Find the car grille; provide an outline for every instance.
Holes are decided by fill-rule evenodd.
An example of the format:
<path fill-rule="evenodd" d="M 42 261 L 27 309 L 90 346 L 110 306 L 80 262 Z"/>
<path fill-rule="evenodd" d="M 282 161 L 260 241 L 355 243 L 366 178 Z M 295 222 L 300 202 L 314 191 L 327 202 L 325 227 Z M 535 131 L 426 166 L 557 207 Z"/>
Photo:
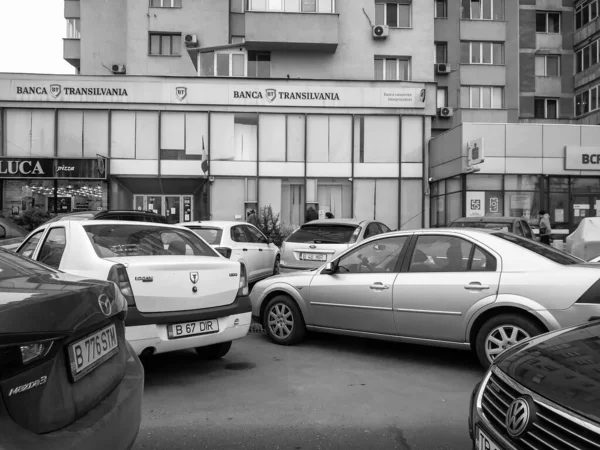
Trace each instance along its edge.
<path fill-rule="evenodd" d="M 511 438 L 506 429 L 505 422 L 507 412 L 513 400 L 525 393 L 514 388 L 496 374 L 492 373 L 488 382 L 484 389 L 482 401 L 482 409 L 486 417 L 497 433 L 512 443 L 516 449 L 523 450 L 600 450 L 600 434 L 593 431 L 556 412 L 537 398 L 533 399 L 538 407 L 537 421 L 529 431 L 518 438 Z"/>

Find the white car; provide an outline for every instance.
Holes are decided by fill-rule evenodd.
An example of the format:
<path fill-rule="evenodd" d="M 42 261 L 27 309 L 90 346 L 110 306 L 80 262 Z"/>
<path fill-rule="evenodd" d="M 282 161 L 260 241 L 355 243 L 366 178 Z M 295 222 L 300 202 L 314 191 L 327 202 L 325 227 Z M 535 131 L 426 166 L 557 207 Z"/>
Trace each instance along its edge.
<path fill-rule="evenodd" d="M 126 320 L 126 337 L 138 355 L 147 355 L 194 348 L 200 356 L 209 359 L 221 358 L 229 351 L 232 341 L 246 337 L 251 323 L 251 306 L 248 294 L 248 282 L 245 269 L 240 263 L 224 258 L 197 235 L 182 227 L 154 223 L 115 221 L 59 221 L 43 225 L 30 234 L 16 252 L 59 270 L 81 276 L 112 281 L 118 285 L 128 301 L 128 314 Z"/>
<path fill-rule="evenodd" d="M 260 230 L 250 223 L 230 221 L 199 221 L 179 224 L 194 231 L 225 257 L 240 262 L 246 266 L 249 282 L 257 281 L 280 273 L 280 253 L 278 247 L 271 242 Z"/>

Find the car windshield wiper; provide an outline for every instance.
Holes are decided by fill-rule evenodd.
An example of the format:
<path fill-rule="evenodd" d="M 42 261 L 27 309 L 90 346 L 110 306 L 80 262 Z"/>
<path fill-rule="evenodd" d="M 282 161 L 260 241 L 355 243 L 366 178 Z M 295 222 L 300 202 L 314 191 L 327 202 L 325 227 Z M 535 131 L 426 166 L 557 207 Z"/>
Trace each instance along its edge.
<path fill-rule="evenodd" d="M 322 243 L 337 244 L 341 244 L 341 242 L 333 240 L 321 239 L 315 239 L 313 242 L 317 244 Z"/>

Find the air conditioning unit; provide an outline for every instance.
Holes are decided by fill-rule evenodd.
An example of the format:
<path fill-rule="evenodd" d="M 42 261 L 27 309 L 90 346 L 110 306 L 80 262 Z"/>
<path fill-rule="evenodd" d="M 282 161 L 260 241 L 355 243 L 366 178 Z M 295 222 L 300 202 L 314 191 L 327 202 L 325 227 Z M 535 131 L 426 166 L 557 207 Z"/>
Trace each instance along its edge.
<path fill-rule="evenodd" d="M 126 73 L 126 69 L 125 65 L 113 64 L 111 68 L 111 71 L 115 74 L 124 74 Z"/>
<path fill-rule="evenodd" d="M 197 45 L 198 41 L 197 36 L 196 34 L 186 34 L 184 37 L 184 41 L 186 45 Z"/>
<path fill-rule="evenodd" d="M 389 27 L 385 25 L 374 25 L 372 29 L 372 34 L 374 39 L 384 39 L 388 37 L 389 33 Z"/>
<path fill-rule="evenodd" d="M 452 117 L 453 115 L 453 108 L 449 107 L 441 107 L 443 108 L 439 108 L 438 111 L 439 117 L 444 118 Z"/>
<path fill-rule="evenodd" d="M 440 64 L 436 64 L 436 70 L 438 74 L 447 74 L 451 72 L 451 65 L 446 63 L 438 63 Z"/>

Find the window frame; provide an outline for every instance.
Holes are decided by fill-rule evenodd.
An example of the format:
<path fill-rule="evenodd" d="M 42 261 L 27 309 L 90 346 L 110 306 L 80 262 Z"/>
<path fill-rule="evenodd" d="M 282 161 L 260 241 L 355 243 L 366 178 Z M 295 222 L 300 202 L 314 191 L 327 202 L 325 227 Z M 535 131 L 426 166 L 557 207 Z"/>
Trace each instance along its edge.
<path fill-rule="evenodd" d="M 247 78 L 248 72 L 248 59 L 247 52 L 235 51 L 237 52 L 204 52 L 213 54 L 213 75 L 203 75 L 202 78 L 221 78 L 240 77 Z M 243 70 L 243 75 L 233 75 L 233 55 L 242 55 L 244 59 Z M 229 55 L 228 62 L 228 75 L 218 75 L 218 55 Z M 202 73 L 202 68 L 199 63 L 198 73 Z M 198 62 L 200 63 L 200 58 L 198 58 Z"/>
<path fill-rule="evenodd" d="M 536 33 L 545 34 L 560 34 L 562 31 L 562 15 L 560 11 L 536 11 Z M 554 31 L 550 32 L 549 29 L 549 14 L 554 14 L 558 15 L 558 31 Z M 545 16 L 545 31 L 537 31 L 537 16 L 542 14 L 546 15 Z"/>
<path fill-rule="evenodd" d="M 45 228 L 41 230 L 30 235 L 17 249 L 15 253 L 23 257 L 31 259 L 40 245 L 40 243 L 47 229 Z M 24 248 L 37 236 L 39 236 L 35 245 L 31 251 L 30 255 L 25 255 L 22 253 Z"/>
<path fill-rule="evenodd" d="M 395 236 L 386 236 L 370 242 L 361 242 L 360 245 L 353 247 L 348 251 L 336 258 L 333 262 L 335 269 L 335 273 L 341 275 L 348 275 L 352 276 L 361 275 L 371 275 L 379 273 L 387 273 L 385 272 L 339 272 L 340 262 L 344 259 L 351 257 L 357 254 L 357 252 L 364 251 L 364 248 L 368 246 L 370 247 L 381 244 L 385 245 L 385 241 L 396 239 L 405 239 L 399 252 L 397 260 L 393 270 L 388 273 L 393 274 L 397 274 L 402 272 L 405 260 L 412 241 L 412 235 L 397 235 Z"/>
<path fill-rule="evenodd" d="M 439 19 L 447 19 L 448 17 L 448 1 L 446 0 L 434 0 L 434 18 Z M 440 4 L 441 4 L 443 9 L 443 15 L 439 15 L 438 6 Z"/>
<path fill-rule="evenodd" d="M 536 59 L 541 58 L 545 59 L 544 60 L 544 74 L 539 76 L 536 72 L 535 76 L 542 77 L 560 77 L 562 72 L 561 68 L 561 64 L 562 60 L 561 55 L 557 54 L 548 54 L 546 55 L 536 55 L 535 57 Z M 557 66 L 558 70 L 558 74 L 556 75 L 548 75 L 548 59 L 551 58 L 556 58 L 558 61 Z"/>
<path fill-rule="evenodd" d="M 437 40 L 434 44 L 434 64 L 448 64 L 448 42 L 438 41 Z M 444 61 L 438 61 L 438 47 L 442 48 L 443 49 L 444 57 Z"/>
<path fill-rule="evenodd" d="M 245 228 L 240 224 L 241 225 L 236 225 L 231 227 L 230 230 L 230 237 L 233 242 L 239 244 L 244 244 L 253 243 L 249 240 L 245 241 L 239 241 L 234 238 L 234 229 L 238 228 L 240 229 L 242 234 L 247 238 L 245 239 L 249 239 L 249 237 L 246 232 Z"/>
<path fill-rule="evenodd" d="M 81 18 L 67 18 L 67 26 L 66 39 L 81 39 Z"/>
<path fill-rule="evenodd" d="M 469 6 L 468 17 L 465 17 L 464 12 L 464 3 L 460 5 L 463 10 L 461 13 L 461 20 L 471 20 L 494 21 L 506 21 L 506 1 L 504 0 L 489 0 L 491 15 L 489 19 L 483 17 L 483 13 L 484 9 L 483 6 L 480 6 L 480 12 L 479 17 L 473 17 L 472 8 L 471 8 L 473 1 L 469 0 Z M 502 19 L 497 19 L 493 18 L 495 9 L 494 5 L 496 1 L 502 2 Z M 479 3 L 482 5 L 485 0 L 481 0 Z M 507 1 L 513 1 L 509 0 Z"/>
<path fill-rule="evenodd" d="M 413 29 L 413 12 L 412 3 L 388 1 L 389 2 L 376 2 L 375 7 L 383 5 L 383 24 L 375 24 L 378 25 L 382 25 L 387 26 L 391 29 Z M 392 26 L 388 24 L 387 9 L 388 11 L 387 4 L 393 4 L 397 5 L 396 19 L 398 26 Z M 399 26 L 400 22 L 400 10 L 401 10 L 400 6 L 408 6 L 409 10 L 409 26 Z"/>
<path fill-rule="evenodd" d="M 161 6 L 152 6 L 153 0 L 149 0 L 149 7 L 152 8 L 183 8 L 182 4 L 183 0 L 159 0 L 161 4 Z M 165 3 L 169 3 L 170 5 L 165 6 Z M 177 6 L 176 3 L 180 3 Z"/>
<path fill-rule="evenodd" d="M 592 67 L 600 62 L 600 39 L 596 39 L 587 45 L 575 51 L 575 73 L 579 73 L 583 72 Z M 589 49 L 589 65 L 584 65 L 585 59 L 585 50 Z M 595 57 L 595 64 L 594 62 L 593 47 L 596 46 Z"/>
<path fill-rule="evenodd" d="M 35 257 L 38 262 L 53 268 L 53 269 L 58 270 L 66 249 L 67 243 L 67 234 L 66 227 L 63 225 L 59 226 L 56 226 L 48 228 L 43 240 Z M 62 230 L 64 233 L 64 237 L 65 241 L 64 246 L 61 253 L 58 266 L 55 266 L 39 260 L 39 258 L 46 243 L 47 243 L 50 236 L 54 230 Z"/>
<path fill-rule="evenodd" d="M 504 48 L 504 42 L 484 41 L 462 41 L 469 44 L 469 64 L 478 65 L 505 65 Z M 502 52 L 502 61 L 498 62 L 494 61 L 495 52 L 494 51 L 494 45 L 500 45 Z M 489 58 L 490 62 L 484 62 L 484 44 L 490 44 L 490 53 Z M 473 57 L 473 50 L 474 44 L 479 46 L 479 62 L 474 62 Z"/>
<path fill-rule="evenodd" d="M 383 61 L 382 72 L 382 78 L 380 81 L 412 81 L 412 68 L 411 57 L 401 56 L 375 56 L 374 61 L 381 60 Z M 387 60 L 396 60 L 396 79 L 392 80 L 386 80 L 386 72 Z M 407 79 L 400 79 L 400 61 L 404 61 L 407 62 Z M 378 79 L 375 77 L 376 81 Z"/>
<path fill-rule="evenodd" d="M 249 69 L 249 65 L 251 62 L 256 63 L 256 68 L 258 68 L 258 59 L 249 59 L 250 53 L 248 50 L 246 53 L 246 65 L 245 72 L 247 78 L 251 78 L 260 79 L 258 73 L 254 74 L 250 74 Z M 253 55 L 259 56 L 260 55 L 269 55 L 269 79 L 271 76 L 271 58 L 272 56 L 271 51 L 252 51 Z M 260 62 L 265 62 L 264 60 Z"/>
<path fill-rule="evenodd" d="M 437 108 L 441 108 L 448 107 L 448 87 L 442 86 L 443 87 L 438 86 L 436 92 L 436 106 Z M 444 100 L 442 105 L 440 105 L 439 98 L 440 92 L 443 92 Z"/>
<path fill-rule="evenodd" d="M 148 47 L 148 56 L 159 57 L 181 57 L 183 54 L 182 48 L 183 44 L 183 38 L 182 33 L 170 32 L 149 32 Z M 162 43 L 164 37 L 168 37 L 170 41 L 170 54 L 162 54 L 163 42 Z M 161 53 L 152 53 L 152 37 L 157 36 L 159 37 L 159 49 Z M 175 37 L 179 37 L 180 39 L 179 53 L 173 53 L 174 47 L 173 42 Z"/>
<path fill-rule="evenodd" d="M 559 105 L 560 103 L 558 98 L 546 97 L 535 97 L 534 102 L 534 118 L 539 119 L 558 119 L 560 115 L 559 112 Z M 544 101 L 544 117 L 539 117 L 536 115 L 537 109 L 535 106 L 535 102 L 539 101 Z M 556 102 L 556 117 L 548 117 L 548 102 Z"/>
<path fill-rule="evenodd" d="M 319 12 L 319 1 L 315 0 L 315 11 L 303 9 L 303 4 L 302 0 L 299 0 L 299 11 L 291 10 L 287 10 L 285 7 L 285 0 L 282 0 L 282 5 L 281 9 L 270 9 L 270 0 L 265 0 L 265 9 L 256 8 L 252 8 L 252 0 L 245 0 L 244 11 L 252 12 L 255 11 L 259 12 L 278 13 L 291 13 L 296 14 L 300 13 L 307 14 L 337 14 L 337 0 L 328 0 L 331 5 L 331 12 Z"/>
<path fill-rule="evenodd" d="M 471 85 L 464 85 L 460 88 L 469 88 L 469 109 L 505 109 L 504 105 L 505 103 L 505 92 L 503 86 Z M 490 108 L 483 107 L 483 97 L 481 94 L 483 88 L 490 88 Z M 500 89 L 502 94 L 501 107 L 495 107 L 493 102 L 494 98 L 493 91 L 495 89 Z M 472 99 L 472 89 L 479 89 L 479 106 L 473 106 Z M 461 108 L 465 108 L 464 107 L 461 103 Z"/>
<path fill-rule="evenodd" d="M 578 30 L 584 27 L 598 18 L 600 13 L 599 8 L 599 4 L 598 0 L 588 0 L 587 2 L 583 2 L 575 8 L 575 30 Z M 583 20 L 583 10 L 588 8 L 589 20 L 584 23 Z M 596 5 L 595 8 L 595 15 L 593 15 L 592 10 L 592 5 Z M 581 22 L 578 26 L 578 14 L 581 19 Z"/>
<path fill-rule="evenodd" d="M 250 224 L 246 224 L 242 226 L 244 226 L 247 235 L 250 234 L 249 238 L 257 239 L 259 240 L 254 241 L 249 241 L 252 243 L 263 244 L 267 244 L 268 246 L 268 240 L 264 234 L 257 228 L 254 226 Z"/>
<path fill-rule="evenodd" d="M 600 109 L 600 85 L 596 85 L 592 87 L 575 94 L 574 99 L 574 116 L 579 117 Z M 587 103 L 583 103 L 584 97 L 585 93 L 587 97 Z M 581 109 L 578 108 L 578 98 L 580 98 L 581 105 L 580 106 Z M 595 108 L 592 108 L 592 105 L 595 105 Z"/>

